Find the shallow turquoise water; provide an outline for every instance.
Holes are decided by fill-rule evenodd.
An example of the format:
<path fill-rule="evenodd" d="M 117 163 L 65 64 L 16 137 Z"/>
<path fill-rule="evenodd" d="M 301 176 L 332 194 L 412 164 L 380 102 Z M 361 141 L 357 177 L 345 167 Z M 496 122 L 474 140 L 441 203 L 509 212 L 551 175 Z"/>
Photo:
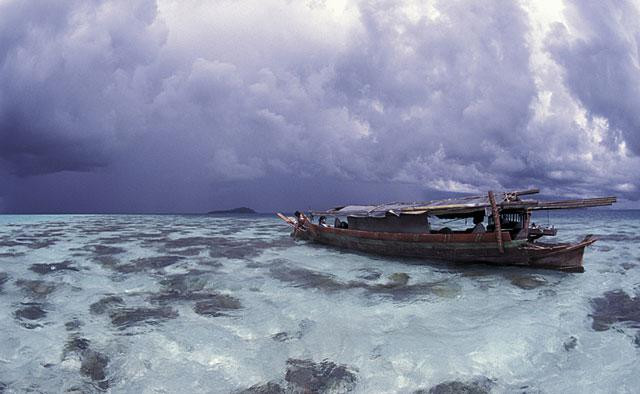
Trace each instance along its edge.
<path fill-rule="evenodd" d="M 493 392 L 636 392 L 640 384 L 640 301 L 635 298 L 640 289 L 640 212 L 587 210 L 552 214 L 549 219 L 559 229 L 558 240 L 575 241 L 590 233 L 602 238 L 585 253 L 585 274 L 476 265 L 463 267 L 357 254 L 291 240 L 286 226 L 272 216 L 78 215 L 2 215 L 0 223 L 0 392 L 110 391 L 115 392 L 235 392 L 257 386 L 294 391 L 305 385 L 319 392 L 407 392 L 452 387 L 451 381 Z M 535 220 L 546 225 L 545 213 Z"/>

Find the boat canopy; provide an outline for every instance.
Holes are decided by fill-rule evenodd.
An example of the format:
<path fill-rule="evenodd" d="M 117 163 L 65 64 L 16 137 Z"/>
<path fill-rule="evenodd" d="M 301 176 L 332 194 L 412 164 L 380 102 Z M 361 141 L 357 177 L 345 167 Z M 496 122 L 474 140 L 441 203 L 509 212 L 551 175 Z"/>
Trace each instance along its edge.
<path fill-rule="evenodd" d="M 313 215 L 336 216 L 369 217 L 385 217 L 389 215 L 420 215 L 425 214 L 437 216 L 469 216 L 476 212 L 491 208 L 491 203 L 488 195 L 482 195 L 461 197 L 448 199 L 405 203 L 401 202 L 394 202 L 375 205 L 350 205 L 337 207 L 324 211 L 313 211 Z M 520 199 L 520 196 L 539 193 L 538 189 L 495 193 L 496 206 L 501 210 L 541 210 L 581 208 L 612 205 L 616 201 L 616 197 L 603 197 L 583 199 L 552 201 L 543 201 Z"/>

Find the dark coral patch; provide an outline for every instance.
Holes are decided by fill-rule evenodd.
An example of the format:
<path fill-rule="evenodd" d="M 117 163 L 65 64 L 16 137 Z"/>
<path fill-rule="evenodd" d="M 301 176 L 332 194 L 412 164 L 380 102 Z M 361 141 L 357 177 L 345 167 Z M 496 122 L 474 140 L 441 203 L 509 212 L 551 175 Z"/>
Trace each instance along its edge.
<path fill-rule="evenodd" d="M 391 274 L 388 278 L 389 280 L 386 284 L 382 285 L 383 287 L 390 288 L 394 288 L 406 286 L 408 284 L 410 277 L 408 274 L 401 272 Z"/>
<path fill-rule="evenodd" d="M 56 228 L 52 228 L 50 229 L 46 229 L 42 231 L 34 233 L 33 234 L 34 237 L 42 238 L 51 237 L 60 237 L 65 235 L 65 233 Z"/>
<path fill-rule="evenodd" d="M 548 282 L 543 278 L 535 275 L 517 274 L 508 276 L 512 284 L 522 289 L 529 290 L 545 285 Z"/>
<path fill-rule="evenodd" d="M 288 384 L 290 391 L 295 392 L 313 393 L 332 392 L 346 392 L 351 391 L 355 388 L 357 380 L 356 374 L 348 367 L 344 365 L 339 365 L 327 360 L 317 363 L 310 360 L 289 359 L 287 362 L 287 369 L 285 379 Z"/>
<path fill-rule="evenodd" d="M 23 303 L 23 307 L 15 311 L 14 315 L 17 319 L 24 320 L 37 320 L 42 318 L 46 316 L 47 312 L 42 308 L 42 304 L 34 303 Z"/>
<path fill-rule="evenodd" d="M 434 295 L 442 297 L 451 297 L 459 293 L 460 285 L 447 281 L 443 281 L 409 284 L 410 277 L 405 273 L 395 273 L 389 276 L 386 283 L 374 284 L 356 281 L 343 282 L 338 280 L 332 275 L 301 268 L 293 268 L 277 263 L 270 270 L 270 275 L 274 278 L 283 282 L 291 283 L 295 287 L 307 289 L 316 289 L 330 292 L 354 289 L 362 289 L 371 295 L 378 295 L 389 296 L 397 300 L 401 300 L 428 295 Z"/>
<path fill-rule="evenodd" d="M 494 383 L 493 381 L 485 377 L 480 377 L 469 382 L 457 381 L 447 381 L 430 388 L 428 391 L 422 390 L 415 391 L 414 394 L 486 394 L 490 393 Z"/>
<path fill-rule="evenodd" d="M 105 236 L 95 240 L 101 244 L 105 244 L 109 245 L 126 243 L 140 241 L 144 244 L 149 244 L 155 242 L 159 242 L 164 240 L 164 234 L 161 232 L 156 233 L 134 232 L 129 232 L 114 234 L 116 235 Z"/>
<path fill-rule="evenodd" d="M 56 289 L 56 283 L 39 280 L 26 280 L 20 279 L 15 282 L 16 286 L 20 287 L 28 296 L 35 298 L 45 298 Z"/>
<path fill-rule="evenodd" d="M 192 270 L 187 273 L 181 274 L 175 274 L 166 276 L 159 282 L 166 290 L 179 292 L 184 293 L 182 292 L 202 291 L 209 282 L 208 271 Z"/>
<path fill-rule="evenodd" d="M 91 304 L 89 308 L 91 313 L 99 315 L 104 313 L 113 308 L 124 305 L 124 301 L 120 296 L 111 295 L 103 298 L 98 301 Z"/>
<path fill-rule="evenodd" d="M 293 336 L 286 332 L 278 332 L 272 336 L 272 339 L 278 342 L 286 342 L 294 339 L 298 339 L 294 336 Z"/>
<path fill-rule="evenodd" d="M 591 305 L 593 312 L 590 316 L 593 318 L 592 328 L 597 331 L 604 331 L 608 329 L 616 323 L 625 323 L 635 328 L 640 328 L 640 297 L 636 296 L 632 297 L 620 289 L 604 293 L 602 297 L 598 297 L 591 300 Z"/>
<path fill-rule="evenodd" d="M 100 245 L 109 245 L 120 244 L 128 242 L 135 240 L 128 236 L 122 235 L 117 235 L 115 236 L 107 237 L 103 237 L 95 240 L 95 241 L 100 243 Z"/>
<path fill-rule="evenodd" d="M 240 309 L 242 306 L 239 300 L 229 295 L 221 294 L 215 291 L 206 288 L 209 282 L 210 275 L 207 271 L 193 270 L 187 273 L 171 275 L 167 276 L 160 282 L 163 287 L 162 291 L 150 294 L 148 299 L 151 303 L 165 305 L 176 302 L 181 302 L 196 301 L 194 308 L 195 312 L 202 315 L 213 316 L 220 316 L 231 310 Z"/>
<path fill-rule="evenodd" d="M 2 291 L 3 285 L 7 282 L 9 278 L 8 274 L 4 272 L 0 272 L 0 291 Z"/>
<path fill-rule="evenodd" d="M 629 270 L 634 268 L 638 266 L 638 264 L 626 262 L 624 263 L 622 263 L 621 266 L 624 270 Z"/>
<path fill-rule="evenodd" d="M 65 329 L 68 331 L 75 331 L 79 329 L 83 326 L 83 324 L 80 320 L 76 319 L 73 319 L 65 323 Z"/>
<path fill-rule="evenodd" d="M 91 342 L 87 339 L 74 334 L 66 342 L 63 352 L 63 360 L 73 354 L 79 357 L 81 363 L 80 368 L 80 374 L 90 379 L 92 384 L 97 386 L 100 390 L 105 390 L 109 388 L 109 382 L 107 379 L 107 370 L 110 360 L 108 356 L 91 348 Z"/>
<path fill-rule="evenodd" d="M 165 247 L 168 249 L 173 249 L 191 247 L 204 247 L 215 246 L 217 238 L 211 237 L 187 237 L 185 238 L 179 238 L 165 241 Z"/>
<path fill-rule="evenodd" d="M 28 329 L 33 329 L 42 326 L 34 322 L 45 317 L 47 313 L 43 308 L 42 304 L 34 303 L 23 303 L 21 308 L 16 310 L 14 313 L 14 317 L 19 321 L 22 326 Z"/>
<path fill-rule="evenodd" d="M 119 263 L 119 260 L 112 256 L 106 255 L 104 256 L 98 256 L 92 259 L 96 262 L 105 268 L 115 270 Z"/>
<path fill-rule="evenodd" d="M 359 270 L 361 272 L 358 276 L 359 279 L 368 280 L 370 281 L 377 280 L 382 276 L 381 272 L 377 270 L 364 268 Z"/>
<path fill-rule="evenodd" d="M 222 294 L 210 294 L 206 300 L 196 302 L 194 309 L 196 313 L 201 315 L 215 317 L 224 315 L 228 311 L 240 309 L 242 306 L 239 300 L 231 296 Z"/>
<path fill-rule="evenodd" d="M 111 255 L 120 254 L 126 252 L 124 248 L 105 245 L 99 244 L 95 244 L 93 245 L 87 245 L 80 250 L 83 250 L 92 252 L 98 256 L 107 256 Z"/>
<path fill-rule="evenodd" d="M 39 274 L 47 274 L 61 271 L 65 270 L 70 271 L 78 271 L 78 269 L 72 266 L 70 261 L 66 261 L 59 263 L 54 263 L 48 264 L 44 263 L 34 264 L 30 266 L 30 270 Z"/>
<path fill-rule="evenodd" d="M 0 247 L 9 247 L 22 246 L 25 245 L 21 242 L 17 242 L 13 240 L 10 240 L 6 238 L 2 239 L 0 239 Z"/>
<path fill-rule="evenodd" d="M 203 292 L 182 292 L 173 290 L 169 290 L 158 293 L 153 294 L 149 296 L 149 301 L 153 303 L 162 304 L 167 304 L 172 302 L 187 301 L 195 301 L 206 300 L 214 296 L 217 293 Z"/>
<path fill-rule="evenodd" d="M 47 248 L 55 244 L 58 240 L 56 239 L 31 239 L 27 246 L 31 249 L 42 249 Z"/>
<path fill-rule="evenodd" d="M 86 234 L 93 235 L 99 235 L 105 233 L 114 232 L 118 233 L 123 232 L 127 228 L 123 225 L 110 223 L 106 221 L 94 221 L 96 222 L 87 223 L 80 227 L 80 231 Z"/>
<path fill-rule="evenodd" d="M 219 232 L 218 236 L 204 237 L 200 236 L 196 237 L 188 237 L 166 240 L 164 246 L 167 250 L 171 250 L 175 254 L 183 255 L 187 253 L 196 253 L 196 250 L 203 249 L 209 251 L 209 256 L 213 258 L 244 259 L 259 255 L 264 249 L 283 246 L 290 246 L 293 242 L 289 237 L 285 237 L 269 240 L 250 238 L 244 239 L 219 237 L 227 233 Z M 244 228 L 243 224 L 240 228 Z"/>
<path fill-rule="evenodd" d="M 255 249 L 253 245 L 249 243 L 244 244 L 232 242 L 226 242 L 218 244 L 213 247 L 209 248 L 209 256 L 213 258 L 243 259 L 257 256 L 260 252 L 260 250 Z"/>
<path fill-rule="evenodd" d="M 1 253 L 0 254 L 0 258 L 13 258 L 23 256 L 26 254 L 22 252 L 3 252 Z"/>
<path fill-rule="evenodd" d="M 209 268 L 216 269 L 224 266 L 223 265 L 222 263 L 218 261 L 208 260 L 198 260 L 197 264 L 204 267 Z"/>
<path fill-rule="evenodd" d="M 31 249 L 41 249 L 49 247 L 55 244 L 59 240 L 51 238 L 47 239 L 39 237 L 34 237 L 31 236 L 27 237 L 18 237 L 13 241 L 5 242 L 7 245 L 4 246 L 25 246 Z"/>
<path fill-rule="evenodd" d="M 65 357 L 67 353 L 74 352 L 80 352 L 89 348 L 90 344 L 89 340 L 81 337 L 73 336 L 67 342 L 64 349 Z"/>
<path fill-rule="evenodd" d="M 277 266 L 270 269 L 270 273 L 272 277 L 283 282 L 291 283 L 296 287 L 308 289 L 317 289 L 329 291 L 346 290 L 355 286 L 336 280 L 334 276 L 302 268 L 292 268 L 285 266 Z"/>
<path fill-rule="evenodd" d="M 244 394 L 271 394 L 294 393 L 343 393 L 352 391 L 356 388 L 357 378 L 354 369 L 344 365 L 340 365 L 328 360 L 324 360 L 318 363 L 311 360 L 291 359 L 287 359 L 287 368 L 284 381 L 262 383 L 254 385 L 246 389 L 236 392 Z"/>
<path fill-rule="evenodd" d="M 133 260 L 128 264 L 119 265 L 115 267 L 116 270 L 123 273 L 130 273 L 161 269 L 174 264 L 183 259 L 183 257 L 169 255 L 171 256 L 158 256 L 141 258 Z"/>
<path fill-rule="evenodd" d="M 109 316 L 113 325 L 120 329 L 124 329 L 135 326 L 144 324 L 155 325 L 160 323 L 160 322 L 178 317 L 178 312 L 174 309 L 170 307 L 166 307 L 150 308 L 143 307 L 139 308 L 120 308 L 112 310 Z"/>
<path fill-rule="evenodd" d="M 109 357 L 97 351 L 91 349 L 87 349 L 82 352 L 82 358 L 80 370 L 81 374 L 89 378 L 93 381 L 97 383 L 102 390 L 109 388 L 109 382 L 106 380 L 107 374 L 106 370 L 110 361 Z"/>
<path fill-rule="evenodd" d="M 268 382 L 266 383 L 253 385 L 247 389 L 243 390 L 237 392 L 237 394 L 284 394 L 285 392 L 284 388 L 277 383 L 273 382 Z"/>
<path fill-rule="evenodd" d="M 574 336 L 570 336 L 563 344 L 563 346 L 566 351 L 569 351 L 575 349 L 577 345 L 578 341 L 578 339 Z"/>
<path fill-rule="evenodd" d="M 172 253 L 173 253 L 180 256 L 190 257 L 199 255 L 204 249 L 198 248 L 186 248 L 188 249 L 173 250 Z"/>
<path fill-rule="evenodd" d="M 452 298 L 459 294 L 461 288 L 459 284 L 453 281 L 447 280 L 410 284 L 406 281 L 390 277 L 388 283 L 371 285 L 366 284 L 360 285 L 372 295 L 378 295 L 389 296 L 396 300 L 402 300 L 413 299 L 428 296 L 435 296 L 448 298 Z"/>

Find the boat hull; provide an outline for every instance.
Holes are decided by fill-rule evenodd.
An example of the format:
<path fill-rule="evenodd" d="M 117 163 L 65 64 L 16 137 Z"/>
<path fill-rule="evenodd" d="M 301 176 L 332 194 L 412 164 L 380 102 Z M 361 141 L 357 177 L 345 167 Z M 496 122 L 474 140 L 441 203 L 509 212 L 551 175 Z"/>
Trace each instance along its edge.
<path fill-rule="evenodd" d="M 595 242 L 595 238 L 589 236 L 579 243 L 573 244 L 551 244 L 533 243 L 526 240 L 512 240 L 507 232 L 502 233 L 503 252 L 499 251 L 495 233 L 472 234 L 419 234 L 372 232 L 318 226 L 307 222 L 302 229 L 294 230 L 293 235 L 298 238 L 327 245 L 368 253 L 390 256 L 415 258 L 428 260 L 461 263 L 483 263 L 503 265 L 513 265 L 545 268 L 575 272 L 583 272 L 583 255 L 585 247 Z"/>

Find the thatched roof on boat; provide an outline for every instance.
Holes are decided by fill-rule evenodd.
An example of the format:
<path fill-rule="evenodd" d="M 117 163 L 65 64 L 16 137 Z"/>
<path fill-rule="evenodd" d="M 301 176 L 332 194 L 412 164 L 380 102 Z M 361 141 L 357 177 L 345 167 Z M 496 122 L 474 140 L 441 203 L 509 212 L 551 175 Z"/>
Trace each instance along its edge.
<path fill-rule="evenodd" d="M 313 212 L 314 215 L 368 217 L 384 217 L 389 214 L 398 215 L 414 214 L 445 215 L 468 215 L 491 207 L 491 203 L 488 195 L 459 197 L 448 199 L 405 203 L 401 202 L 384 203 L 377 205 L 350 205 L 334 208 L 324 211 Z M 604 197 L 572 200 L 552 201 L 522 200 L 520 196 L 539 193 L 538 188 L 529 190 L 495 193 L 496 205 L 501 209 L 519 209 L 540 210 L 581 208 L 610 205 L 616 201 L 616 197 Z"/>

